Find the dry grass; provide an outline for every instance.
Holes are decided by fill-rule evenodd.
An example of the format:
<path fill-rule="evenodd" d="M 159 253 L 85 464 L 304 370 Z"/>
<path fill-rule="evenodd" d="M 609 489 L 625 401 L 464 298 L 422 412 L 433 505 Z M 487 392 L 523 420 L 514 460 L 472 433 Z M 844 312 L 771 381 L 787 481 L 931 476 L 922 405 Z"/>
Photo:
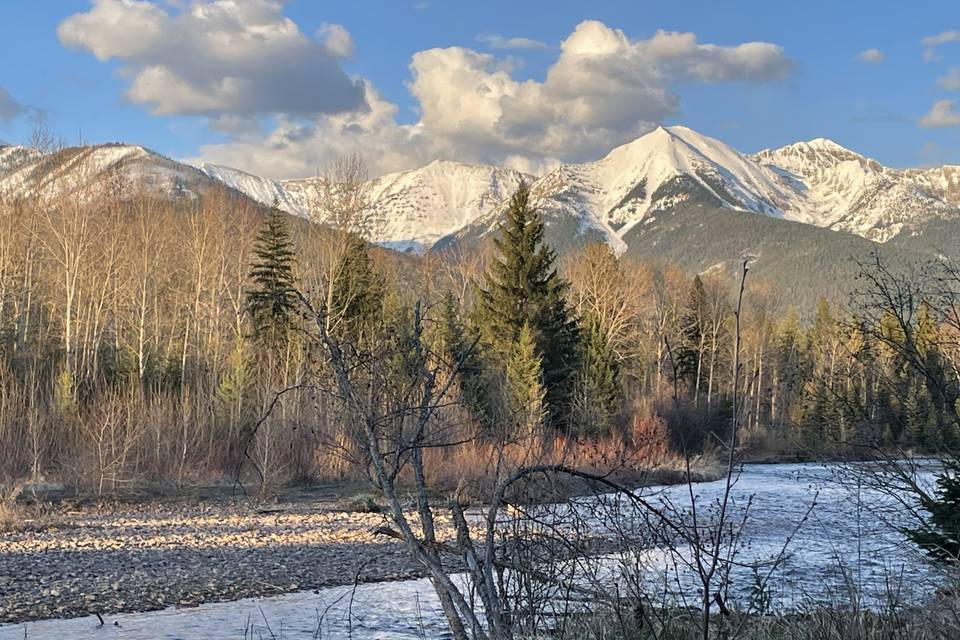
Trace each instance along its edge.
<path fill-rule="evenodd" d="M 688 476 L 688 460 L 668 449 L 669 437 L 665 424 L 658 417 L 636 418 L 631 429 L 627 434 L 598 439 L 588 438 L 571 438 L 560 435 L 549 438 L 534 436 L 504 444 L 487 441 L 475 441 L 453 448 L 433 448 L 425 451 L 425 467 L 431 474 L 428 479 L 436 491 L 456 489 L 464 500 L 472 501 L 489 494 L 492 483 L 511 471 L 524 466 L 561 464 L 608 477 L 613 480 L 629 486 L 678 483 L 686 481 Z M 559 478 L 542 479 L 538 485 L 525 487 L 527 500 L 549 500 L 590 492 L 591 488 L 585 482 Z M 690 460 L 689 477 L 696 481 L 715 478 L 720 471 L 707 456 Z"/>
<path fill-rule="evenodd" d="M 960 637 L 960 599 L 940 597 L 923 607 L 907 608 L 896 606 L 877 612 L 822 608 L 799 614 L 752 616 L 733 614 L 728 618 L 716 617 L 712 622 L 711 638 L 722 638 L 726 640 L 954 640 Z M 693 640 L 702 637 L 698 613 L 686 610 L 660 612 L 656 620 L 646 620 L 644 624 L 637 624 L 632 615 L 603 614 L 574 621 L 568 627 L 565 636 L 579 640 Z"/>

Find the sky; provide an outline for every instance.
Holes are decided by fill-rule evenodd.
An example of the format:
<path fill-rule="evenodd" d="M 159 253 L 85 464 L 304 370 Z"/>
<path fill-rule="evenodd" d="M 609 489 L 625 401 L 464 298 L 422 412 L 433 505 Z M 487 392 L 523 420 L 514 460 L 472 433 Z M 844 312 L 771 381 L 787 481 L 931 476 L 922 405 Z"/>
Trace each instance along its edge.
<path fill-rule="evenodd" d="M 10 0 L 0 3 L 0 141 L 25 143 L 39 120 L 70 144 L 118 141 L 140 144 L 176 159 L 220 163 L 279 179 L 312 175 L 339 155 L 359 153 L 374 174 L 417 167 L 436 159 L 500 164 L 540 174 L 560 163 L 592 160 L 660 125 L 683 124 L 746 153 L 822 136 L 896 168 L 960 162 L 960 3 L 950 0 L 777 2 L 746 0 L 523 1 L 363 0 L 342 1 L 282 0 Z"/>

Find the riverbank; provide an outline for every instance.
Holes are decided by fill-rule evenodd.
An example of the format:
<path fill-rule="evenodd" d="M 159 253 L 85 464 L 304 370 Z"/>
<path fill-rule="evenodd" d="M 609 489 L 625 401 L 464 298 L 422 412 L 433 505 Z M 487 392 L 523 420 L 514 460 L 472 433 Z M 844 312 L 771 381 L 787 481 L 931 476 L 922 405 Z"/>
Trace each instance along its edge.
<path fill-rule="evenodd" d="M 384 523 L 383 515 L 332 510 L 329 505 L 287 504 L 269 508 L 246 502 L 193 505 L 173 504 L 117 507 L 107 512 L 83 511 L 60 514 L 50 523 L 0 535 L 0 623 L 150 610 L 313 589 L 326 586 L 417 577 L 422 573 L 403 544 L 375 534 L 373 530 Z M 449 539 L 449 521 L 438 515 L 439 538 Z"/>
<path fill-rule="evenodd" d="M 375 497 L 359 484 L 286 489 L 265 497 L 229 497 L 236 487 L 208 487 L 188 495 L 173 496 L 151 493 L 125 495 L 123 500 L 106 503 L 83 496 L 62 496 L 54 503 L 36 494 L 10 518 L 0 536 L 0 623 L 150 610 L 273 595 L 353 583 L 397 580 L 424 576 L 422 569 L 402 543 L 373 532 L 387 521 Z M 578 481 L 528 487 L 528 498 L 557 499 L 590 493 L 597 489 Z M 635 486 L 666 485 L 685 482 L 685 470 L 663 468 L 617 479 Z M 454 539 L 448 516 L 442 510 L 436 514 L 438 538 L 446 542 Z M 699 464 L 690 472 L 696 482 L 713 480 L 719 472 L 711 466 Z"/>

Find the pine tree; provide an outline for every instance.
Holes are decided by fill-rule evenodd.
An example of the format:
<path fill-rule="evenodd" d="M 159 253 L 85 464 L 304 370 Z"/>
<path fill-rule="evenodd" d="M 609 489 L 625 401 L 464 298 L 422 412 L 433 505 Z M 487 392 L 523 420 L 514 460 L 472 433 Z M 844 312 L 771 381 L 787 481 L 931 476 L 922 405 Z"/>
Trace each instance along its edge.
<path fill-rule="evenodd" d="M 485 288 L 481 288 L 476 320 L 486 349 L 501 366 L 513 357 L 525 325 L 530 332 L 536 354 L 540 358 L 546 406 L 550 408 L 547 420 L 553 427 L 560 427 L 568 421 L 577 369 L 578 324 L 565 299 L 568 284 L 559 277 L 555 265 L 556 257 L 553 251 L 543 244 L 545 227 L 540 217 L 530 204 L 530 192 L 526 184 L 521 184 L 511 200 L 506 221 L 500 225 L 499 236 L 494 240 L 499 256 L 486 275 Z"/>
<path fill-rule="evenodd" d="M 583 324 L 583 341 L 581 362 L 578 422 L 585 427 L 594 435 L 605 435 L 611 431 L 620 402 L 619 371 L 616 359 L 598 319 L 593 314 L 585 316 Z"/>
<path fill-rule="evenodd" d="M 273 209 L 263 225 L 255 241 L 254 253 L 255 259 L 249 275 L 255 286 L 247 292 L 247 305 L 253 321 L 254 337 L 272 340 L 285 335 L 295 316 L 298 304 L 294 271 L 295 252 L 284 215 L 277 209 Z"/>

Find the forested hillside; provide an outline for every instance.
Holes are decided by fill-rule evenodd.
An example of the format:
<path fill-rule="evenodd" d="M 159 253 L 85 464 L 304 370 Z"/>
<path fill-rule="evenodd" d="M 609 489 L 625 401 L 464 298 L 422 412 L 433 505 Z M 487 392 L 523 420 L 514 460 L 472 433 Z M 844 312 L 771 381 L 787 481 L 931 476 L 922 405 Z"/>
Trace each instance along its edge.
<path fill-rule="evenodd" d="M 870 296 L 839 297 L 831 282 L 871 291 L 874 283 L 855 277 L 881 264 L 895 271 L 914 254 L 895 248 L 877 264 L 867 240 L 744 213 L 696 208 L 654 217 L 634 233 L 630 251 L 617 258 L 606 244 L 588 244 L 556 254 L 535 204 L 521 186 L 491 242 L 414 256 L 373 248 L 356 235 L 270 212 L 225 189 L 183 199 L 42 194 L 2 201 L 0 208 L 0 465 L 6 478 L 55 478 L 104 493 L 147 482 L 188 482 L 257 470 L 269 484 L 357 474 L 358 448 L 344 418 L 344 404 L 313 329 L 310 309 L 325 309 L 323 326 L 362 353 L 390 352 L 395 367 L 376 372 L 402 383 L 415 307 L 432 359 L 446 364 L 449 405 L 442 411 L 444 428 L 482 443 L 488 435 L 535 434 L 543 443 L 617 442 L 646 447 L 644 455 L 707 450 L 729 422 L 735 286 L 741 254 L 753 252 L 742 314 L 744 366 L 737 380 L 750 405 L 741 446 L 759 453 L 845 453 L 856 443 L 926 447 L 957 439 L 941 409 L 956 402 L 956 376 L 942 365 L 922 379 L 899 363 L 919 349 L 934 362 L 950 334 L 949 319 L 917 296 L 909 309 L 869 306 Z M 344 174 L 326 206 L 348 215 L 364 202 L 364 186 Z M 849 267 L 830 272 L 840 254 L 849 254 Z"/>

